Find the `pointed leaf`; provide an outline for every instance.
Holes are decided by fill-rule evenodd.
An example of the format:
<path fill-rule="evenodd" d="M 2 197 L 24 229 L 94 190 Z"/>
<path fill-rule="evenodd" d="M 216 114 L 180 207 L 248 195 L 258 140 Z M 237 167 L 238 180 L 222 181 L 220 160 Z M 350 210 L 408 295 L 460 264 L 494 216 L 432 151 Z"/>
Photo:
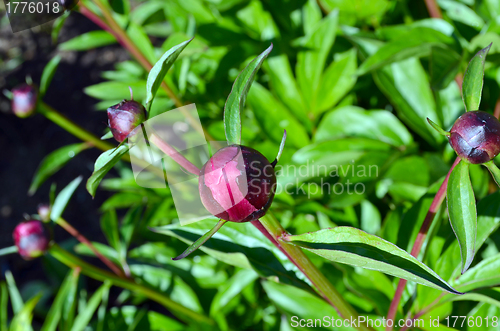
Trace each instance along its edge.
<path fill-rule="evenodd" d="M 40 82 L 40 98 L 42 98 L 45 94 L 56 71 L 58 66 L 61 59 L 62 58 L 58 55 L 57 55 L 48 62 L 44 69 Z"/>
<path fill-rule="evenodd" d="M 33 311 L 36 305 L 41 297 L 41 293 L 28 301 L 23 307 L 14 317 L 12 321 L 10 326 L 10 330 L 15 331 L 29 331 L 33 330 L 31 325 L 33 317 Z"/>
<path fill-rule="evenodd" d="M 10 270 L 5 271 L 5 277 L 9 293 L 11 299 L 11 303 L 13 311 L 15 314 L 19 313 L 22 309 L 24 305 L 24 302 L 18 289 L 16 283 L 12 274 Z"/>
<path fill-rule="evenodd" d="M 63 212 L 76 189 L 82 180 L 82 176 L 79 176 L 67 185 L 57 196 L 51 208 L 50 217 L 52 221 L 56 222 L 61 217 Z"/>
<path fill-rule="evenodd" d="M 225 104 L 224 111 L 224 126 L 226 138 L 229 144 L 241 144 L 241 113 L 244 107 L 247 95 L 254 80 L 256 73 L 260 68 L 264 60 L 273 49 L 273 44 L 252 61 L 245 68 L 238 76 L 234 83 L 231 91 Z"/>
<path fill-rule="evenodd" d="M 484 68 L 487 54 L 491 46 L 491 43 L 490 45 L 476 53 L 476 54 L 469 63 L 464 76 L 462 88 L 462 96 L 466 110 L 467 111 L 472 111 L 479 110 L 479 107 L 481 99 L 483 84 Z"/>
<path fill-rule="evenodd" d="M 490 172 L 494 180 L 499 187 L 500 185 L 500 169 L 492 162 L 494 161 L 490 161 L 484 164 L 484 166 L 486 166 Z"/>
<path fill-rule="evenodd" d="M 128 147 L 124 145 L 117 148 L 109 150 L 101 154 L 97 160 L 94 166 L 94 171 L 90 178 L 87 181 L 86 187 L 88 192 L 94 197 L 98 186 L 101 181 L 107 173 L 121 158 L 124 154 L 128 152 Z"/>
<path fill-rule="evenodd" d="M 88 325 L 101 302 L 103 297 L 107 296 L 111 285 L 110 281 L 106 281 L 92 296 L 89 300 L 86 306 L 78 315 L 75 320 L 71 331 L 83 331 Z"/>
<path fill-rule="evenodd" d="M 191 41 L 191 39 L 173 47 L 163 54 L 163 55 L 156 63 L 148 74 L 147 85 L 146 109 L 148 113 L 151 108 L 152 103 L 160 86 L 164 79 L 167 72 L 171 67 L 174 63 L 179 55 Z"/>
<path fill-rule="evenodd" d="M 49 154 L 43 159 L 38 168 L 34 176 L 30 187 L 28 193 L 29 195 L 33 195 L 43 182 L 59 170 L 70 160 L 82 151 L 89 148 L 91 146 L 86 143 L 78 143 L 65 146 L 54 151 Z"/>
<path fill-rule="evenodd" d="M 70 270 L 67 275 L 58 292 L 50 309 L 45 318 L 41 331 L 55 331 L 61 318 L 63 310 L 64 305 L 67 304 L 66 299 L 74 287 L 76 289 L 77 284 L 79 276 L 79 272 L 74 270 Z"/>
<path fill-rule="evenodd" d="M 447 190 L 447 195 L 448 211 L 451 225 L 459 243 L 460 247 L 462 262 L 462 274 L 466 271 L 472 262 L 474 257 L 477 232 L 477 223 L 476 204 L 474 194 L 469 175 L 469 165 L 462 160 L 454 169 L 450 175 Z"/>
<path fill-rule="evenodd" d="M 92 49 L 116 43 L 116 38 L 110 33 L 106 31 L 100 30 L 96 30 L 81 34 L 59 45 L 59 48 L 64 51 L 70 51 L 68 50 L 77 51 L 83 51 Z"/>
<path fill-rule="evenodd" d="M 395 245 L 376 236 L 364 232 L 356 228 L 340 226 L 335 228 L 326 229 L 299 235 L 290 235 L 284 236 L 282 240 L 288 242 L 308 250 L 331 261 L 383 272 L 393 276 L 401 278 L 441 290 L 456 294 L 460 294 L 428 267 L 405 251 Z"/>

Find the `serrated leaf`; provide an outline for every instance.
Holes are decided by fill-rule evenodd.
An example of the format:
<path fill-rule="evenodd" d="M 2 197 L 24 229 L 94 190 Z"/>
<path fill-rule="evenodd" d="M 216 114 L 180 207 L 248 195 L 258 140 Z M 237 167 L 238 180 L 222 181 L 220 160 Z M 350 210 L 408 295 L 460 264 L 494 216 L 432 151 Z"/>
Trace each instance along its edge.
<path fill-rule="evenodd" d="M 179 55 L 191 41 L 191 39 L 173 47 L 169 50 L 163 54 L 163 55 L 155 64 L 151 70 L 148 75 L 146 90 L 147 90 L 146 105 L 146 109 L 149 113 L 153 101 L 158 89 L 160 86 L 167 72 L 174 63 Z"/>
<path fill-rule="evenodd" d="M 56 71 L 61 59 L 61 56 L 57 55 L 50 60 L 45 67 L 40 81 L 40 89 L 39 87 L 40 94 L 40 98 L 42 98 L 45 94 Z"/>
<path fill-rule="evenodd" d="M 474 194 L 469 175 L 469 165 L 462 160 L 453 170 L 449 178 L 447 190 L 447 197 L 448 211 L 450 219 L 450 223 L 457 238 L 460 247 L 462 262 L 462 274 L 466 271 L 472 262 L 474 257 L 477 232 L 477 221 L 476 204 Z"/>
<path fill-rule="evenodd" d="M 97 160 L 94 166 L 94 171 L 91 176 L 87 181 L 86 187 L 88 192 L 94 197 L 98 186 L 101 181 L 107 173 L 121 158 L 124 154 L 128 152 L 128 146 L 123 145 L 113 149 L 109 150 L 101 154 Z"/>
<path fill-rule="evenodd" d="M 383 272 L 390 275 L 401 278 L 434 288 L 456 294 L 461 294 L 453 288 L 428 267 L 405 251 L 393 244 L 381 238 L 364 232 L 358 229 L 350 227 L 341 226 L 334 228 L 321 230 L 299 235 L 286 235 L 282 240 L 303 248 L 327 259 L 331 261 Z"/>
<path fill-rule="evenodd" d="M 232 89 L 226 101 L 224 109 L 224 127 L 226 138 L 229 144 L 241 144 L 241 112 L 243 111 L 247 95 L 257 72 L 265 59 L 273 49 L 273 44 L 269 47 L 245 67 L 245 69 L 239 74 L 232 87 Z"/>
<path fill-rule="evenodd" d="M 59 45 L 59 49 L 66 51 L 72 50 L 73 51 L 83 51 L 92 49 L 116 43 L 116 39 L 113 35 L 106 31 L 100 30 L 92 31 L 77 36 Z"/>
<path fill-rule="evenodd" d="M 470 62 L 465 72 L 462 87 L 462 96 L 466 110 L 467 111 L 472 111 L 479 110 L 483 86 L 484 68 L 487 54 L 492 44 L 483 49 L 477 52 Z"/>
<path fill-rule="evenodd" d="M 55 199 L 54 203 L 51 207 L 50 217 L 52 221 L 56 222 L 62 215 L 68 203 L 76 189 L 82 180 L 82 176 L 79 176 L 71 182 L 59 193 Z"/>
<path fill-rule="evenodd" d="M 82 151 L 89 148 L 91 146 L 86 143 L 79 143 L 62 147 L 52 152 L 45 157 L 40 164 L 34 176 L 30 187 L 28 193 L 29 195 L 33 195 L 43 182 L 59 170 L 70 160 Z"/>

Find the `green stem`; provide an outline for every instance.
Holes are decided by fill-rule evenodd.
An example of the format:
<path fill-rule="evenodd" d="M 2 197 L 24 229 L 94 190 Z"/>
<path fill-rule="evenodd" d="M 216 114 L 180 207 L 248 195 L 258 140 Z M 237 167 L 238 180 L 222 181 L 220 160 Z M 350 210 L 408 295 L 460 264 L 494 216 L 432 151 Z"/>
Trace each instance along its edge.
<path fill-rule="evenodd" d="M 173 260 L 178 260 L 182 259 L 186 257 L 197 249 L 202 245 L 216 233 L 227 221 L 221 219 L 211 230 L 206 233 L 196 241 L 189 246 L 182 254 L 174 258 L 171 259 Z"/>
<path fill-rule="evenodd" d="M 101 140 L 96 136 L 90 132 L 82 128 L 75 123 L 70 120 L 42 101 L 40 100 L 37 104 L 37 111 L 53 122 L 61 127 L 78 138 L 91 144 L 102 151 L 106 151 L 116 147 L 106 142 Z"/>
<path fill-rule="evenodd" d="M 82 273 L 90 277 L 99 281 L 104 281 L 108 280 L 114 285 L 137 293 L 157 302 L 167 308 L 176 316 L 183 321 L 187 323 L 194 321 L 204 324 L 214 325 L 212 320 L 201 314 L 193 311 L 173 301 L 157 290 L 137 283 L 130 279 L 123 279 L 110 272 L 100 269 L 84 261 L 62 248 L 56 244 L 53 244 L 48 251 L 49 254 L 62 263 L 71 268 L 80 268 Z"/>
<path fill-rule="evenodd" d="M 342 318 L 347 319 L 351 318 L 356 319 L 358 315 L 352 306 L 347 302 L 344 299 L 330 282 L 316 267 L 299 247 L 281 240 L 280 239 L 286 232 L 277 219 L 269 212 L 265 216 L 261 218 L 261 223 L 265 228 L 273 237 L 280 247 L 279 247 L 288 257 L 310 281 L 321 296 L 334 307 Z M 365 325 L 364 325 L 359 325 L 358 330 L 373 330 Z"/>
<path fill-rule="evenodd" d="M 485 167 L 487 167 L 491 174 L 497 185 L 500 186 L 500 169 L 492 162 L 494 161 L 490 161 L 484 164 Z"/>
<path fill-rule="evenodd" d="M 6 255 L 19 252 L 18 251 L 18 248 L 15 246 L 9 246 L 11 247 L 7 247 L 0 249 L 0 256 Z"/>

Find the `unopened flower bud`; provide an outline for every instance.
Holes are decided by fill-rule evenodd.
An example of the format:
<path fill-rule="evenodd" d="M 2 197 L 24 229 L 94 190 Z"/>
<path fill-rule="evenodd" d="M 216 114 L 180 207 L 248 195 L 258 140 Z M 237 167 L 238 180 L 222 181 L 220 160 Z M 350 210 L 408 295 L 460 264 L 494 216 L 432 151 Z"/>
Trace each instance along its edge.
<path fill-rule="evenodd" d="M 27 84 L 22 84 L 12 90 L 12 110 L 15 115 L 21 118 L 29 117 L 34 112 L 36 108 L 37 98 L 37 90 L 35 86 Z"/>
<path fill-rule="evenodd" d="M 449 139 L 451 145 L 462 160 L 474 164 L 480 164 L 488 162 L 500 153 L 500 121 L 495 117 L 487 112 L 479 111 L 470 111 L 459 117 L 451 129 Z"/>
<path fill-rule="evenodd" d="M 40 204 L 38 207 L 38 214 L 43 222 L 48 222 L 50 219 L 50 206 L 45 204 Z"/>
<path fill-rule="evenodd" d="M 28 220 L 17 225 L 13 233 L 13 239 L 20 255 L 27 260 L 41 256 L 48 248 L 49 242 L 49 235 L 42 222 L 37 220 Z"/>
<path fill-rule="evenodd" d="M 146 117 L 146 113 L 144 107 L 139 103 L 133 100 L 129 101 L 125 100 L 107 109 L 108 120 L 108 124 L 115 139 L 121 144 L 137 126 L 145 121 Z"/>
<path fill-rule="evenodd" d="M 199 179 L 199 189 L 202 202 L 206 209 L 213 215 L 224 220 L 235 222 L 246 222 L 255 220 L 265 215 L 271 204 L 274 196 L 276 181 L 275 169 L 260 152 L 248 147 L 232 145 L 218 150 L 203 167 Z"/>

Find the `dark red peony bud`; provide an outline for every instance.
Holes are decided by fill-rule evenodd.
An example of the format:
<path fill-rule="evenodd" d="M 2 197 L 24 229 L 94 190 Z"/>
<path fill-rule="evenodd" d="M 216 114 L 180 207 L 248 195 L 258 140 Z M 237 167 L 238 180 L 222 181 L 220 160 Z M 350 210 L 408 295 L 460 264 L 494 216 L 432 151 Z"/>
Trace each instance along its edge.
<path fill-rule="evenodd" d="M 15 115 L 21 118 L 29 117 L 34 112 L 36 108 L 37 98 L 37 90 L 35 86 L 26 84 L 22 84 L 12 90 L 12 110 Z"/>
<path fill-rule="evenodd" d="M 135 101 L 127 101 L 125 100 L 107 109 L 108 120 L 108 124 L 115 139 L 120 143 L 124 141 L 135 128 L 146 120 L 146 113 L 144 107 L 139 103 Z"/>
<path fill-rule="evenodd" d="M 25 259 L 29 260 L 40 256 L 47 250 L 49 242 L 49 235 L 42 222 L 37 220 L 28 220 L 17 225 L 13 233 L 13 238 L 16 246 L 17 246 L 19 254 Z"/>
<path fill-rule="evenodd" d="M 272 202 L 275 190 L 276 178 L 274 168 L 260 152 L 248 147 L 232 145 L 218 150 L 201 170 L 199 180 L 199 189 L 202 202 L 207 210 L 212 214 L 224 220 L 235 222 L 246 222 L 258 219 L 266 213 Z"/>
<path fill-rule="evenodd" d="M 500 122 L 497 118 L 490 114 L 482 111 L 470 111 L 459 117 L 451 129 L 449 139 L 451 145 L 461 159 L 473 164 L 481 164 L 489 161 L 500 153 Z"/>

